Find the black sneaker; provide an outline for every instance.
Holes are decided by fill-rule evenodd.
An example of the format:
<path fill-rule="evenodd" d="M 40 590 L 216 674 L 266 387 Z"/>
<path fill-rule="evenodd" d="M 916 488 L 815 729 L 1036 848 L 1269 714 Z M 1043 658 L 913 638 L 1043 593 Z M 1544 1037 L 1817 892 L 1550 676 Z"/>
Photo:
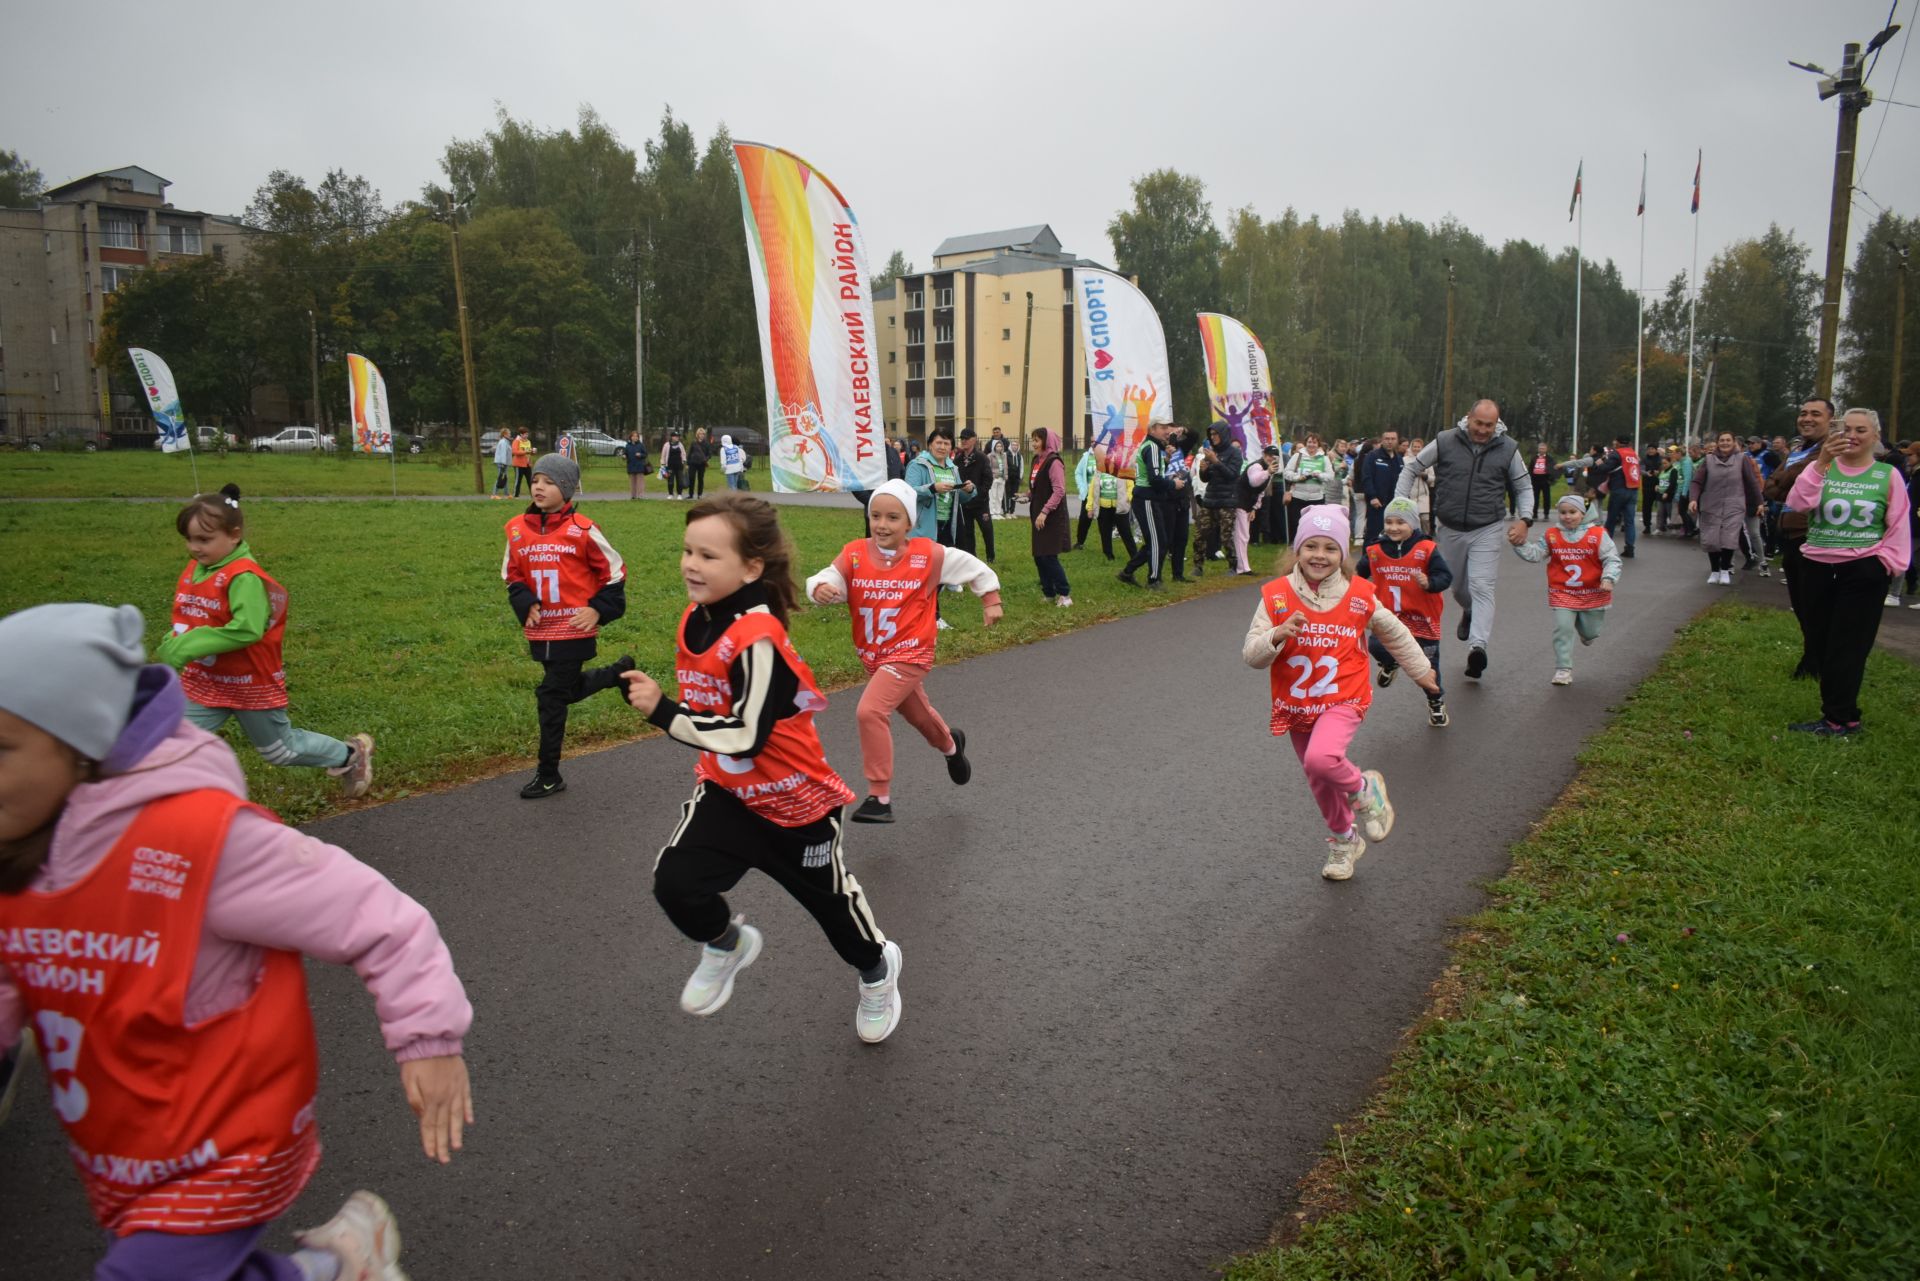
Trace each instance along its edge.
<path fill-rule="evenodd" d="M 619 690 L 624 698 L 625 686 L 621 678 L 623 674 L 637 669 L 637 663 L 631 654 L 624 654 L 613 663 L 602 667 L 590 669 L 583 673 L 583 696 L 590 696 L 609 689 Z"/>
<path fill-rule="evenodd" d="M 1807 733 L 1822 737 L 1850 737 L 1861 732 L 1862 725 L 1858 721 L 1843 725 L 1823 719 L 1814 721 L 1793 723 L 1788 726 L 1791 732 Z"/>
<path fill-rule="evenodd" d="M 1167 590 L 1164 580 L 1160 579 L 1149 579 L 1146 585 L 1149 590 L 1157 592 L 1163 592 Z"/>
<path fill-rule="evenodd" d="M 1127 585 L 1138 588 L 1142 585 L 1133 575 L 1130 570 L 1123 570 L 1116 574 L 1117 580 Z"/>
<path fill-rule="evenodd" d="M 1622 553 L 1623 559 L 1631 559 L 1635 558 L 1635 549 L 1631 547 L 1627 547 Z"/>
<path fill-rule="evenodd" d="M 1397 667 L 1381 666 L 1378 671 L 1376 677 L 1377 685 L 1383 689 L 1388 687 L 1393 683 L 1398 671 Z"/>
<path fill-rule="evenodd" d="M 1470 606 L 1462 610 L 1462 615 L 1456 630 L 1456 637 L 1458 641 L 1465 642 L 1469 639 L 1471 627 L 1472 612 Z"/>
<path fill-rule="evenodd" d="M 1448 726 L 1450 722 L 1448 713 L 1443 699 L 1429 698 L 1429 727 L 1444 728 Z"/>
<path fill-rule="evenodd" d="M 540 799 L 554 795 L 566 789 L 566 783 L 560 775 L 545 776 L 537 775 L 519 791 L 520 799 Z"/>
<path fill-rule="evenodd" d="M 884 803 L 869 794 L 851 816 L 851 821 L 859 823 L 892 823 L 894 819 L 890 803 Z"/>
<path fill-rule="evenodd" d="M 950 731 L 955 745 L 954 753 L 946 757 L 947 768 L 951 781 L 957 785 L 964 785 L 971 780 L 971 766 L 966 754 L 966 737 L 964 731 L 954 727 Z"/>
<path fill-rule="evenodd" d="M 1470 649 L 1464 674 L 1471 679 L 1479 679 L 1488 666 L 1488 657 L 1484 648 L 1476 646 Z"/>

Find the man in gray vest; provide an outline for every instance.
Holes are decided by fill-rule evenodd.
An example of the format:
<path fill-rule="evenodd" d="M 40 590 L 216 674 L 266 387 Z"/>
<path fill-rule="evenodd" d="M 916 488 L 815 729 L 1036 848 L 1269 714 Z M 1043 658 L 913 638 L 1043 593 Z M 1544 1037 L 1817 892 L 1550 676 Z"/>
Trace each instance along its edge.
<path fill-rule="evenodd" d="M 1415 478 L 1426 474 L 1430 478 L 1436 545 L 1454 572 L 1454 596 L 1464 609 L 1456 636 L 1469 645 L 1465 675 L 1478 680 L 1488 665 L 1487 649 L 1495 613 L 1495 585 L 1504 547 L 1522 545 L 1533 522 L 1533 496 L 1529 472 L 1493 401 L 1481 400 L 1473 406 L 1463 425 L 1443 432 L 1414 456 L 1401 471 L 1396 488 L 1397 496 L 1411 497 Z M 1505 516 L 1510 495 L 1517 517 L 1509 524 Z"/>

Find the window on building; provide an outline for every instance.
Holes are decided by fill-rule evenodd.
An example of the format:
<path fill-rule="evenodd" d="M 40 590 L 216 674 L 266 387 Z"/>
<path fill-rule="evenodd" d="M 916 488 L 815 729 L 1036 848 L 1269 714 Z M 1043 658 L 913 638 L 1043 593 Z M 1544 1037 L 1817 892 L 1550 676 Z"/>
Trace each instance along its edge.
<path fill-rule="evenodd" d="M 101 292 L 108 294 L 113 293 L 130 282 L 135 273 L 133 269 L 127 268 L 102 266 L 101 271 Z"/>
<path fill-rule="evenodd" d="M 936 378 L 953 378 L 954 361 L 950 358 L 936 360 Z"/>
<path fill-rule="evenodd" d="M 52 252 L 52 246 L 51 233 L 47 232 L 43 234 L 43 245 L 45 253 L 50 255 Z"/>
<path fill-rule="evenodd" d="M 198 254 L 202 252 L 202 240 L 200 227 L 193 225 L 169 223 L 162 223 L 159 228 L 159 246 L 162 252 L 181 254 Z"/>
<path fill-rule="evenodd" d="M 61 391 L 61 381 L 59 372 L 55 371 L 52 375 L 52 391 L 57 394 Z"/>
<path fill-rule="evenodd" d="M 912 379 L 924 379 L 924 361 L 909 361 L 907 365 L 907 378 Z"/>
<path fill-rule="evenodd" d="M 1063 305 L 1070 306 L 1074 303 L 1073 293 L 1071 287 L 1063 288 Z"/>
<path fill-rule="evenodd" d="M 908 305 L 911 310 L 920 310 L 924 308 L 924 292 L 920 290 L 914 290 L 908 294 Z"/>
<path fill-rule="evenodd" d="M 1011 372 L 1011 366 L 1008 364 L 1003 364 L 1002 371 L 1003 376 L 1010 376 Z"/>
<path fill-rule="evenodd" d="M 890 397 L 897 396 L 898 389 L 897 386 L 888 386 L 888 394 Z"/>
<path fill-rule="evenodd" d="M 125 248 L 130 249 L 139 248 L 143 221 L 131 214 L 112 211 L 103 211 L 101 219 L 101 238 L 103 247 Z"/>
<path fill-rule="evenodd" d="M 1002 298 L 1003 303 L 1010 302 L 1011 298 L 1010 292 L 1003 291 Z"/>
<path fill-rule="evenodd" d="M 924 397 L 909 397 L 908 416 L 914 418 L 924 417 L 925 407 Z"/>
<path fill-rule="evenodd" d="M 58 345 L 59 341 L 59 332 L 57 326 L 50 326 L 50 345 Z"/>
<path fill-rule="evenodd" d="M 887 363 L 891 364 L 896 363 L 897 352 L 889 350 L 887 354 Z"/>
<path fill-rule="evenodd" d="M 1011 403 L 1004 400 L 1001 404 L 1001 413 L 1006 414 L 1011 413 Z"/>
<path fill-rule="evenodd" d="M 951 286 L 938 290 L 937 306 L 948 309 L 954 305 L 954 294 Z"/>
<path fill-rule="evenodd" d="M 951 417 L 954 413 L 955 398 L 951 395 L 936 396 L 936 404 L 935 413 L 936 417 Z"/>
<path fill-rule="evenodd" d="M 1011 329 L 1003 327 L 1002 336 L 1003 341 L 1009 341 L 1011 337 Z"/>
<path fill-rule="evenodd" d="M 954 329 L 952 323 L 944 323 L 936 326 L 935 333 L 935 343 L 949 343 L 953 341 L 954 335 Z"/>
<path fill-rule="evenodd" d="M 87 342 L 90 344 L 96 340 L 95 335 L 95 330 L 93 318 L 89 316 L 86 321 L 87 331 Z"/>
<path fill-rule="evenodd" d="M 887 323 L 890 328 L 895 327 L 896 321 L 896 317 L 890 314 L 887 318 Z"/>

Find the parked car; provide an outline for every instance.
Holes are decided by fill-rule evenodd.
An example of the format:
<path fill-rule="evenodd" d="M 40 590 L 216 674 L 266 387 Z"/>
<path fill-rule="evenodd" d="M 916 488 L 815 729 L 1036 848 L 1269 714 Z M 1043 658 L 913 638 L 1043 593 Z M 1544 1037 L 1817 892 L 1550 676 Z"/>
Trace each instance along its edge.
<path fill-rule="evenodd" d="M 200 425 L 193 430 L 193 447 L 197 450 L 205 451 L 223 448 L 237 448 L 240 442 L 238 436 L 211 425 Z M 162 445 L 162 439 L 156 435 L 153 440 L 152 448 L 159 449 Z"/>
<path fill-rule="evenodd" d="M 18 448 L 33 452 L 56 450 L 94 452 L 110 448 L 114 442 L 108 433 L 93 431 L 75 431 L 57 430 L 40 434 L 0 436 L 0 448 Z"/>
<path fill-rule="evenodd" d="M 768 452 L 768 441 L 764 432 L 755 428 L 734 426 L 709 427 L 709 439 L 713 444 L 717 458 L 718 443 L 723 435 L 731 436 L 736 444 L 746 449 L 749 455 L 758 455 L 765 456 Z"/>
<path fill-rule="evenodd" d="M 623 441 L 595 429 L 577 428 L 562 434 L 572 437 L 579 450 L 598 456 L 609 456 L 621 454 Z"/>
<path fill-rule="evenodd" d="M 272 435 L 255 436 L 249 443 L 249 447 L 256 452 L 281 453 L 309 453 L 317 451 L 332 452 L 338 447 L 332 435 L 310 426 L 292 426 Z"/>

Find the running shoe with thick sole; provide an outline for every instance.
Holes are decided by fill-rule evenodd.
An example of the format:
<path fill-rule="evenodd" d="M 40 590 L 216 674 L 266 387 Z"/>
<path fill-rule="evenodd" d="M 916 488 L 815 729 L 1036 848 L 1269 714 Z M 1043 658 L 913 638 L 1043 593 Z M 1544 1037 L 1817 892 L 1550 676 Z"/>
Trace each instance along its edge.
<path fill-rule="evenodd" d="M 341 766 L 328 768 L 326 773 L 340 780 L 342 795 L 347 799 L 358 799 L 370 789 L 373 765 L 374 741 L 371 735 L 363 732 L 352 735 L 346 742 L 350 750 L 348 761 Z"/>
<path fill-rule="evenodd" d="M 1351 878 L 1355 862 L 1365 853 L 1367 842 L 1356 830 L 1345 838 L 1327 837 L 1328 855 L 1321 872 L 1322 878 L 1335 881 L 1343 881 Z"/>
<path fill-rule="evenodd" d="M 1485 648 L 1477 647 L 1470 648 L 1465 669 L 1465 676 L 1478 680 L 1488 667 L 1488 657 Z"/>
<path fill-rule="evenodd" d="M 945 758 L 950 780 L 957 785 L 964 785 L 971 780 L 971 765 L 966 753 L 966 737 L 964 731 L 953 727 L 950 731 L 955 745 L 955 751 Z"/>
<path fill-rule="evenodd" d="M 1377 686 L 1384 689 L 1390 686 L 1398 673 L 1398 667 L 1381 666 L 1376 675 Z"/>
<path fill-rule="evenodd" d="M 903 960 L 901 950 L 896 942 L 889 940 L 883 945 L 883 955 L 888 966 L 886 978 L 877 983 L 859 982 L 859 1000 L 855 1020 L 856 1032 L 860 1040 L 869 1044 L 877 1044 L 887 1039 L 897 1027 L 901 1017 L 903 1002 L 898 988 Z"/>
<path fill-rule="evenodd" d="M 1435 699 L 1429 699 L 1429 726 L 1435 728 L 1446 728 L 1450 723 L 1449 715 L 1443 700 Z"/>
<path fill-rule="evenodd" d="M 1350 801 L 1355 817 L 1368 840 L 1376 842 L 1385 840 L 1391 833 L 1395 820 L 1395 811 L 1389 799 L 1383 776 L 1378 770 L 1363 771 L 1363 787 L 1351 795 Z"/>
<path fill-rule="evenodd" d="M 336 1281 L 408 1281 L 397 1263 L 402 1244 L 395 1217 L 383 1199 L 368 1190 L 355 1191 L 328 1223 L 298 1234 L 296 1239 L 305 1247 L 332 1253 L 341 1261 Z"/>
<path fill-rule="evenodd" d="M 566 783 L 560 775 L 545 776 L 537 775 L 518 792 L 521 799 L 542 799 L 566 790 Z"/>
<path fill-rule="evenodd" d="M 1572 682 L 1572 670 L 1567 668 L 1556 668 L 1551 679 L 1551 684 L 1555 686 L 1570 686 Z"/>
<path fill-rule="evenodd" d="M 1789 724 L 1790 732 L 1808 733 L 1820 737 L 1850 737 L 1860 733 L 1862 727 L 1860 721 L 1844 725 L 1822 719 L 1814 721 Z"/>
<path fill-rule="evenodd" d="M 699 1017 L 707 1017 L 719 1011 L 730 1000 L 736 976 L 756 960 L 764 944 L 762 933 L 737 915 L 732 922 L 738 927 L 739 937 L 733 949 L 725 951 L 703 944 L 700 962 L 684 986 L 680 1001 L 683 1011 Z"/>
<path fill-rule="evenodd" d="M 878 824 L 894 822 L 893 812 L 889 802 L 881 802 L 875 797 L 869 794 L 851 816 L 851 821 L 858 823 L 871 823 Z"/>

